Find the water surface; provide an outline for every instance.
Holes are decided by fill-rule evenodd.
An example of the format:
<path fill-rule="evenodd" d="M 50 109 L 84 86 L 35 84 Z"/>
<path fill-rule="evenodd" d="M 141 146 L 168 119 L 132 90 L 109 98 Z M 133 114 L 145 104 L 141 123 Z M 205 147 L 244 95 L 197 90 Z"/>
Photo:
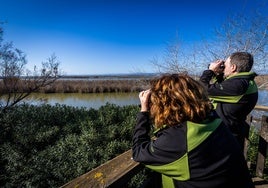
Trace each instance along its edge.
<path fill-rule="evenodd" d="M 120 106 L 129 105 L 138 105 L 139 103 L 138 93 L 136 92 L 132 92 L 134 93 L 83 93 L 85 94 L 79 93 L 61 93 L 45 94 L 35 93 L 28 97 L 26 101 L 32 104 L 36 104 L 36 105 L 45 103 L 48 104 L 54 105 L 58 103 L 59 104 L 63 104 L 65 105 L 77 107 L 96 108 L 96 109 L 103 105 L 107 103 L 112 103 Z M 266 90 L 260 90 L 259 93 L 259 97 L 257 105 L 261 105 L 268 106 L 268 91 Z"/>
<path fill-rule="evenodd" d="M 26 102 L 29 103 L 37 105 L 42 104 L 47 104 L 54 105 L 58 103 L 58 104 L 62 104 L 70 106 L 78 107 L 93 108 L 97 109 L 101 106 L 105 105 L 106 103 L 110 103 L 115 104 L 120 106 L 131 105 L 138 105 L 139 103 L 138 93 L 134 92 L 136 93 L 83 93 L 85 94 L 79 93 L 71 93 L 65 94 L 67 93 L 39 94 L 40 93 L 33 94 L 27 98 Z"/>

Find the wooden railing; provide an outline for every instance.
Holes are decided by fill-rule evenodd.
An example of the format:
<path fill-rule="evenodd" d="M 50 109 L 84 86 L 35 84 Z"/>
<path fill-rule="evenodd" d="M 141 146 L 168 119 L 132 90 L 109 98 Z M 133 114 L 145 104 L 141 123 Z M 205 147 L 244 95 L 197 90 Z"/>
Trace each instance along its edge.
<path fill-rule="evenodd" d="M 129 150 L 103 164 L 81 176 L 74 179 L 60 187 L 63 188 L 107 188 L 123 188 L 129 181 L 133 176 L 142 170 L 144 166 L 132 160 L 131 157 L 132 152 L 133 151 Z M 263 179 L 264 177 L 265 162 L 267 154 L 268 138 L 268 116 L 263 115 L 261 119 L 261 126 L 260 130 L 259 135 L 258 156 L 256 164 L 256 177 L 253 178 L 256 188 L 268 188 L 268 182 Z M 256 106 L 254 110 L 267 111 L 268 113 L 268 106 Z M 244 154 L 247 160 L 247 146 L 249 142 L 245 140 L 245 149 Z M 251 125 L 253 118 L 249 116 L 248 121 Z"/>

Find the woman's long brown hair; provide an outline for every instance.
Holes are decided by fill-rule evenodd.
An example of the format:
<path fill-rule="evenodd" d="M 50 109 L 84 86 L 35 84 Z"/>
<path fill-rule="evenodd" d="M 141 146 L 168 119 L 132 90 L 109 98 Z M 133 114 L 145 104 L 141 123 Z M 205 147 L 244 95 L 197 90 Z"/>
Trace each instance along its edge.
<path fill-rule="evenodd" d="M 151 101 L 150 113 L 153 120 L 156 128 L 160 128 L 164 125 L 172 126 L 186 121 L 199 122 L 205 119 L 208 113 L 211 111 L 212 107 L 206 91 L 202 84 L 185 74 L 165 74 L 158 78 L 154 79 L 151 83 Z"/>

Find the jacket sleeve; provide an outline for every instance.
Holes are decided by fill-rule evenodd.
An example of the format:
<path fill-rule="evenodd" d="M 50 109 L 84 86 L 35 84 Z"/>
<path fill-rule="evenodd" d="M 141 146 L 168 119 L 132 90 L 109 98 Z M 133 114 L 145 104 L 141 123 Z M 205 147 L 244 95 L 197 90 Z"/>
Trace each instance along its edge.
<path fill-rule="evenodd" d="M 209 70 L 205 70 L 204 72 L 203 70 L 202 76 L 201 74 L 200 80 L 208 89 L 210 84 L 210 83 L 214 75 L 213 71 Z"/>
<path fill-rule="evenodd" d="M 245 79 L 229 79 L 222 81 L 224 79 L 220 77 L 216 77 L 215 81 L 213 82 L 212 80 L 215 75 L 214 75 L 213 71 L 209 70 L 205 70 L 202 74 L 200 78 L 200 81 L 204 84 L 207 89 L 209 96 L 235 96 L 240 95 L 245 93 L 249 85 L 248 81 Z"/>
<path fill-rule="evenodd" d="M 150 128 L 149 113 L 145 112 L 139 112 L 137 118 L 137 122 L 136 126 L 134 130 L 132 152 L 133 150 L 133 158 L 135 161 L 144 163 L 146 165 L 161 165 L 169 163 L 174 161 L 181 157 L 186 152 L 185 131 L 182 127 L 172 127 L 165 129 L 159 133 L 156 139 L 153 141 L 149 135 L 150 133 Z"/>
<path fill-rule="evenodd" d="M 132 146 L 132 150 L 133 154 L 132 155 L 134 160 L 140 162 L 144 160 L 143 157 L 145 150 L 149 150 L 146 152 L 150 152 L 149 147 L 151 140 L 150 135 L 149 137 L 150 130 L 149 117 L 149 113 L 147 112 L 139 112 L 137 116 L 137 123 L 134 130 L 132 141 L 133 145 Z"/>

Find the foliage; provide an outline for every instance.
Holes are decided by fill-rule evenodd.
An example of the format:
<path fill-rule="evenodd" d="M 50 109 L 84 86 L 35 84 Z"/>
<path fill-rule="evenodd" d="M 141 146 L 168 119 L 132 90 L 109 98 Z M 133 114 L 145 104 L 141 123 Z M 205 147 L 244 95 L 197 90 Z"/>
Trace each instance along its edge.
<path fill-rule="evenodd" d="M 53 106 L 49 105 L 36 106 L 24 104 L 8 109 L 7 113 L 0 112 L 0 164 L 2 168 L 0 170 L 0 187 L 58 187 L 102 164 L 127 150 L 131 147 L 132 132 L 135 125 L 138 106 L 125 106 L 121 107 L 108 103 L 97 110 L 95 109 L 78 108 L 62 105 Z M 251 129 L 250 136 L 250 144 L 248 156 L 249 160 L 255 162 L 257 156 L 256 149 L 258 141 L 257 133 L 255 129 Z M 143 180 L 148 178 L 149 171 L 145 169 L 131 179 L 128 185 L 129 188 L 136 187 L 143 184 Z M 250 165 L 254 167 L 254 162 Z"/>
<path fill-rule="evenodd" d="M 248 154 L 247 158 L 250 163 L 250 167 L 249 168 L 253 176 L 256 176 L 256 165 L 258 154 L 258 152 L 256 148 L 258 148 L 259 140 L 259 130 L 255 127 L 251 127 L 249 137 L 249 141 Z M 264 173 L 264 179 L 268 180 L 267 169 L 268 171 L 268 158 L 266 157 Z"/>
<path fill-rule="evenodd" d="M 248 155 L 248 161 L 256 161 L 257 159 L 257 153 L 256 149 L 258 146 L 258 133 L 257 129 L 252 127 L 250 130 L 249 136 L 249 140 Z"/>
<path fill-rule="evenodd" d="M 143 170 L 131 178 L 130 182 L 128 183 L 127 188 L 131 188 L 144 187 L 149 187 L 151 186 L 147 186 L 145 181 L 148 180 L 150 181 L 151 170 L 147 168 L 144 168 Z"/>
<path fill-rule="evenodd" d="M 131 147 L 132 130 L 135 124 L 135 118 L 138 110 L 138 106 L 131 106 L 119 107 L 115 105 L 107 103 L 98 110 L 92 109 L 78 108 L 61 105 L 52 106 L 48 105 L 37 106 L 27 105 L 21 105 L 8 109 L 8 113 L 0 112 L 0 123 L 1 127 L 0 144 L 0 163 L 3 169 L 1 169 L 0 184 L 1 187 L 57 187 L 79 176 L 123 152 L 127 150 Z"/>

